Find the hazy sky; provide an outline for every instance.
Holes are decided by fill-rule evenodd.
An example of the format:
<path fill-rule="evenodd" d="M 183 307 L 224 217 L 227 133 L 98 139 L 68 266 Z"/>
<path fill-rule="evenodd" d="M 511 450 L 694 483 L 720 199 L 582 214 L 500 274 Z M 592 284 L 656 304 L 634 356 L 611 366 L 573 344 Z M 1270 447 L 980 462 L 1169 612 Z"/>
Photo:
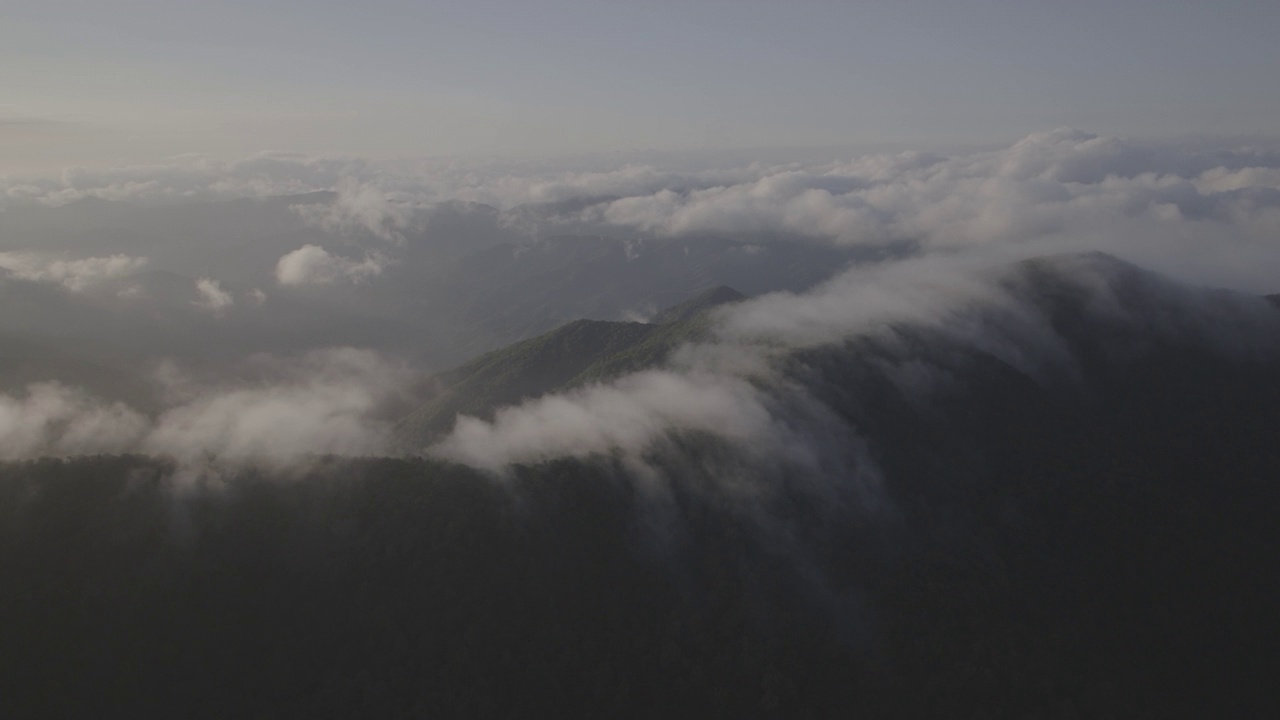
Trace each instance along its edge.
<path fill-rule="evenodd" d="M 183 152 L 236 158 L 265 150 L 392 157 L 483 153 L 540 155 L 647 148 L 687 149 L 1008 142 L 1031 131 L 1065 125 L 1130 136 L 1275 134 L 1280 110 L 1280 2 L 1086 1 L 1082 2 L 824 1 L 699 0 L 646 2 L 489 0 L 434 2 L 419 0 L 6 0 L 0 9 L 0 174 L 64 166 L 144 162 Z"/>

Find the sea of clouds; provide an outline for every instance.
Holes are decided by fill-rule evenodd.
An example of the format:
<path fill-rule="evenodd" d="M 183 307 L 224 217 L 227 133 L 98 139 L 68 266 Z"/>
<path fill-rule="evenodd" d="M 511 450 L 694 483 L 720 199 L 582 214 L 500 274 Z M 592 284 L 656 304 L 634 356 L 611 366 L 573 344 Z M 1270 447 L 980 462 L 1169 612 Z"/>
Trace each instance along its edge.
<path fill-rule="evenodd" d="M 1189 333 L 1217 347 L 1273 347 L 1276 314 L 1259 295 L 1280 290 L 1280 149 L 1211 141 L 1145 142 L 1062 129 L 1030 135 L 1003 149 L 952 155 L 920 151 L 791 165 L 744 161 L 693 171 L 632 162 L 618 166 L 598 157 L 564 164 L 436 161 L 388 165 L 359 160 L 269 155 L 233 163 L 182 157 L 167 165 L 99 170 L 71 169 L 56 177 L 7 178 L 0 186 L 4 207 L 61 206 L 86 198 L 149 204 L 331 192 L 330 200 L 293 206 L 303 223 L 349 239 L 346 257 L 312 243 L 280 255 L 273 272 L 279 285 L 376 284 L 436 212 L 488 206 L 530 242 L 561 232 L 654 240 L 728 237 L 756 245 L 781 242 L 896 249 L 889 259 L 858 266 L 807 292 L 766 295 L 719 312 L 714 338 L 685 349 L 667 366 L 500 411 L 492 421 L 461 417 L 453 434 L 423 452 L 490 468 L 560 456 L 620 453 L 637 465 L 675 429 L 714 434 L 761 457 L 786 458 L 810 468 L 849 467 L 841 447 L 856 444 L 857 428 L 832 428 L 821 402 L 776 372 L 778 358 L 801 348 L 845 342 L 906 324 L 940 329 L 1030 374 L 1072 364 L 1048 319 L 1027 304 L 1014 263 L 1047 254 L 1104 252 L 1171 278 L 1143 282 L 1145 319 L 1121 299 L 1127 279 L 1091 254 L 1056 260 L 1055 274 L 1089 297 L 1096 312 L 1163 322 L 1167 332 Z M 151 417 L 55 383 L 32 385 L 25 395 L 0 397 L 0 451 L 7 457 L 127 450 L 177 455 L 294 458 L 316 453 L 371 454 L 386 451 L 388 424 L 377 409 L 407 382 L 404 369 L 371 350 L 346 349 L 313 356 L 269 385 L 202 389 Z M 32 250 L 0 253 L 0 266 L 19 278 L 55 284 L 72 293 L 144 269 L 148 258 L 109 254 L 68 259 Z M 202 278 L 197 303 L 211 313 L 223 312 L 235 301 L 215 278 Z"/>

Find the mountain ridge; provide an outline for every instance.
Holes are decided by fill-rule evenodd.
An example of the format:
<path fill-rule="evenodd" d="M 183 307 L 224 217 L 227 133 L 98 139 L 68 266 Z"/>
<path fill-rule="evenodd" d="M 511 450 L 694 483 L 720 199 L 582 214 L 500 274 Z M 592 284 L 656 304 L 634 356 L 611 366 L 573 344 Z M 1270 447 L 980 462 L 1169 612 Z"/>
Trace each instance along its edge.
<path fill-rule="evenodd" d="M 581 319 L 569 322 L 547 333 L 487 353 L 432 378 L 437 391 L 431 399 L 397 423 L 395 445 L 405 447 L 420 447 L 452 427 L 455 418 L 462 414 L 490 418 L 494 410 L 551 392 L 598 382 L 661 363 L 678 346 L 697 338 L 709 328 L 709 312 L 722 305 L 742 301 L 746 296 L 727 286 L 717 286 L 656 314 L 654 323 Z"/>

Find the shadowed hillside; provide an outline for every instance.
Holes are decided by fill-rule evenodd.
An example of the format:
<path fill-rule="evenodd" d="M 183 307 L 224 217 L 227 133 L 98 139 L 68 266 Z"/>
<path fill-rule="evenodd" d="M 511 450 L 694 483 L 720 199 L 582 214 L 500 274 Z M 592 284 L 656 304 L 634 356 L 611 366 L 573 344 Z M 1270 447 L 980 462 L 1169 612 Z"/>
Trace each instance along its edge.
<path fill-rule="evenodd" d="M 1045 365 L 1003 343 L 980 343 L 946 325 L 899 324 L 840 342 L 801 348 L 779 359 L 780 384 L 821 404 L 825 425 L 811 431 L 853 457 L 849 466 L 769 462 L 711 432 L 670 429 L 635 461 L 604 453 L 511 466 L 499 477 L 435 460 L 311 458 L 308 463 L 193 467 L 134 455 L 0 463 L 0 694 L 17 717 L 86 716 L 108 707 L 137 715 L 375 717 L 563 715 L 611 717 L 728 716 L 870 717 L 1269 717 L 1277 710 L 1271 681 L 1277 668 L 1280 541 L 1280 366 L 1274 354 L 1276 310 L 1255 298 L 1182 287 L 1105 255 L 1072 255 L 1023 262 L 999 276 L 1021 299 L 1010 318 L 1046 317 L 1057 339 Z M 669 325 L 586 323 L 567 326 L 513 357 L 527 359 L 604 347 L 611 358 Z M 1260 315 L 1223 336 L 1224 303 Z M 490 376 L 501 387 L 532 364 L 515 362 Z M 1009 317 L 981 315 L 988 338 Z M 594 365 L 581 361 L 569 384 Z"/>

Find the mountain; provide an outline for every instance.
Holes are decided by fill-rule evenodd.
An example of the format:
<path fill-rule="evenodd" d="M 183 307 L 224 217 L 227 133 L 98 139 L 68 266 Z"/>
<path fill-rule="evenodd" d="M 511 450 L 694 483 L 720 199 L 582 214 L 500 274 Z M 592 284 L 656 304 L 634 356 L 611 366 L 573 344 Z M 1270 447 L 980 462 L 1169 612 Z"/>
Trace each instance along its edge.
<path fill-rule="evenodd" d="M 1272 687 L 1280 651 L 1280 525 L 1280 359 L 1280 311 L 1260 299 L 1180 286 L 1104 255 L 1043 258 L 1012 266 L 996 276 L 1016 301 L 938 325 L 903 322 L 845 340 L 795 349 L 779 361 L 783 383 L 760 383 L 781 408 L 797 387 L 823 412 L 786 416 L 794 440 L 847 462 L 790 464 L 700 433 L 673 429 L 638 462 L 602 455 L 516 465 L 499 482 L 474 469 L 430 459 L 316 459 L 299 467 L 214 468 L 207 483 L 168 460 L 125 456 L 0 463 L 0 584 L 12 590 L 0 605 L 0 690 L 12 715 L 25 717 L 88 716 L 105 703 L 145 716 L 507 716 L 550 713 L 599 717 L 738 716 L 867 717 L 1272 717 L 1279 708 Z M 705 313 L 667 325 L 579 322 L 455 372 L 495 398 L 521 381 L 572 384 L 596 362 L 641 346 L 649 334 L 705 317 Z M 1056 339 L 1020 333 L 1027 318 L 1044 319 Z M 559 358 L 574 366 L 551 377 Z"/>
<path fill-rule="evenodd" d="M 415 449 L 424 447 L 431 439 L 451 429 L 459 414 L 491 418 L 495 409 L 558 390 L 563 390 L 616 377 L 625 373 L 658 365 L 678 346 L 701 336 L 709 327 L 708 312 L 717 307 L 746 298 L 730 287 L 718 286 L 657 314 L 652 323 L 591 320 L 576 320 L 544 334 L 483 355 L 433 379 L 434 396 L 397 425 L 397 445 Z"/>
<path fill-rule="evenodd" d="M 107 456 L 0 463 L 0 586 L 11 589 L 0 603 L 0 694 L 16 717 L 81 717 L 110 706 L 140 716 L 450 717 L 549 714 L 600 717 L 1273 717 L 1280 708 L 1272 688 L 1280 654 L 1280 524 L 1280 308 L 1258 297 L 1181 285 L 1104 254 L 1041 257 L 993 271 L 977 305 L 958 304 L 939 322 L 901 320 L 775 353 L 773 373 L 752 383 L 781 438 L 758 446 L 672 425 L 640 453 L 580 455 L 512 465 L 499 477 L 460 465 L 427 458 L 310 459 L 295 464 L 185 465 L 163 457 Z M 506 397 L 578 386 L 602 368 L 649 367 L 670 348 L 662 334 L 704 337 L 709 309 L 736 294 L 720 289 L 653 324 L 582 321 L 463 365 L 447 377 L 489 411 Z"/>

